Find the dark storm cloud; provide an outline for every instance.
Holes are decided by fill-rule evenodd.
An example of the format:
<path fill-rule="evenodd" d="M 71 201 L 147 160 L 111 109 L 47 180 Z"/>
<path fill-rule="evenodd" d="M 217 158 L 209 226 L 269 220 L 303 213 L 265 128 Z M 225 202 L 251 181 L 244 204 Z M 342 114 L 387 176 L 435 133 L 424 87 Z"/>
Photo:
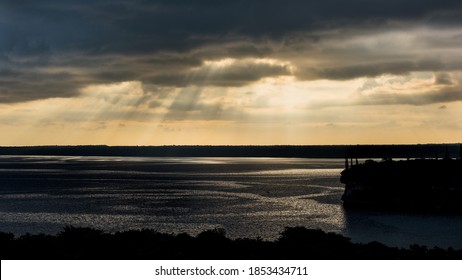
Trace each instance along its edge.
<path fill-rule="evenodd" d="M 447 67 L 438 61 L 406 61 L 388 62 L 387 61 L 379 63 L 373 62 L 356 65 L 348 65 L 344 66 L 340 65 L 336 67 L 329 67 L 318 69 L 305 69 L 306 75 L 304 78 L 302 70 L 301 77 L 302 78 L 312 79 L 321 78 L 336 80 L 346 80 L 358 77 L 374 77 L 383 74 L 389 74 L 400 75 L 407 74 L 412 71 L 435 71 L 447 69 Z"/>
<path fill-rule="evenodd" d="M 355 103 L 354 105 L 395 105 L 399 104 L 416 105 L 416 106 L 447 102 L 460 101 L 462 100 L 462 88 L 460 87 L 454 89 L 446 89 L 436 92 L 416 94 L 411 95 L 409 94 L 375 94 L 362 99 Z"/>
<path fill-rule="evenodd" d="M 81 86 L 81 84 L 76 77 L 64 72 L 62 73 L 36 73 L 32 71 L 14 71 L 9 70 L 5 71 L 0 71 L 0 103 L 12 103 L 40 99 L 45 99 L 53 97 L 69 97 L 78 94 L 78 90 Z"/>
<path fill-rule="evenodd" d="M 2 43 L 2 49 L 27 52 L 47 52 L 50 48 L 65 50 L 73 49 L 91 51 L 97 53 L 115 52 L 120 53 L 132 53 L 149 52 L 153 50 L 186 50 L 214 40 L 220 41 L 230 36 L 267 37 L 285 36 L 288 32 L 327 29 L 348 25 L 363 25 L 363 27 L 386 23 L 391 20 L 402 20 L 409 21 L 420 20 L 454 24 L 456 17 L 462 6 L 460 1 L 441 1 L 397 0 L 377 2 L 367 1 L 349 1 L 335 0 L 313 1 L 292 0 L 284 1 L 134 1 L 55 1 L 3 1 L 2 9 L 3 25 L 7 27 L 8 42 Z"/>
<path fill-rule="evenodd" d="M 302 51 L 315 56 L 320 53 L 309 52 L 310 46 L 328 56 L 329 49 L 318 49 L 327 34 L 343 34 L 338 30 L 349 30 L 353 34 L 411 26 L 416 24 L 447 28 L 460 26 L 462 19 L 462 1 L 450 1 L 394 0 L 381 2 L 332 0 L 316 1 L 288 0 L 284 1 L 132 1 L 125 0 L 67 1 L 50 0 L 40 1 L 5 1 L 0 2 L 0 25 L 2 29 L 0 39 L 0 102 L 16 102 L 54 97 L 66 97 L 78 94 L 78 89 L 93 83 L 107 83 L 128 80 L 139 80 L 147 83 L 183 86 L 189 84 L 199 85 L 238 86 L 266 77 L 288 74 L 287 68 L 273 65 L 239 66 L 228 68 L 220 74 L 211 75 L 202 68 L 204 60 L 217 60 L 230 57 L 243 59 L 254 58 L 289 57 L 284 53 Z M 426 67 L 417 59 L 367 63 L 360 64 L 355 57 L 339 61 L 340 68 L 336 69 L 332 63 L 324 67 L 320 64 L 314 65 L 301 65 L 300 71 L 294 73 L 301 79 L 323 78 L 340 79 L 424 70 L 447 70 L 444 66 Z M 448 39 L 455 48 L 460 40 L 459 34 Z M 427 48 L 437 47 L 441 44 L 428 38 Z M 291 60 L 297 62 L 300 58 L 292 55 Z"/>
<path fill-rule="evenodd" d="M 448 73 L 437 73 L 435 76 L 435 84 L 440 85 L 453 85 L 454 83 L 453 79 L 451 77 Z"/>
<path fill-rule="evenodd" d="M 166 75 L 162 74 L 152 77 L 152 82 L 162 85 L 173 86 L 206 85 L 215 86 L 241 86 L 261 79 L 262 78 L 272 76 L 291 75 L 291 72 L 287 65 L 274 65 L 266 63 L 257 63 L 249 61 L 245 62 L 231 63 L 229 65 L 221 66 L 205 65 L 197 69 L 180 74 L 170 74 Z"/>

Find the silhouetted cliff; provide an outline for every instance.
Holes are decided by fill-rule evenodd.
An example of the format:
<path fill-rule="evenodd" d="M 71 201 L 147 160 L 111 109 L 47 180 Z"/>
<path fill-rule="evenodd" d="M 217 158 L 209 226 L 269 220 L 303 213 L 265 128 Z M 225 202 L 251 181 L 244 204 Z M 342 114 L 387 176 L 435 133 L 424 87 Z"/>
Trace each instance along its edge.
<path fill-rule="evenodd" d="M 434 159 L 428 160 L 417 159 L 413 160 L 403 160 L 399 161 L 387 160 L 380 162 L 369 160 L 362 164 L 349 166 L 341 173 L 341 182 L 345 184 L 345 191 L 342 197 L 345 206 L 354 207 L 379 208 L 405 210 L 452 211 L 462 211 L 462 161 L 447 158 L 439 160 Z"/>

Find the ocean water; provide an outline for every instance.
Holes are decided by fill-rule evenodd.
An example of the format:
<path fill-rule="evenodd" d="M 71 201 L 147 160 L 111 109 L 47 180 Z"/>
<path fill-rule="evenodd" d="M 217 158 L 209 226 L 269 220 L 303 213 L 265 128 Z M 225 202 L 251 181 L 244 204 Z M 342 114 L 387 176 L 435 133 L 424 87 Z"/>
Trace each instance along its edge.
<path fill-rule="evenodd" d="M 20 235 L 26 232 L 56 234 L 66 225 L 94 227 L 112 232 L 132 229 L 151 228 L 163 232 L 174 233 L 185 232 L 195 235 L 207 229 L 224 228 L 229 238 L 247 237 L 252 238 L 259 237 L 270 240 L 276 239 L 284 228 L 290 226 L 301 226 L 339 233 L 349 237 L 356 242 L 378 241 L 393 246 L 406 247 L 413 243 L 429 246 L 462 248 L 462 215 L 427 215 L 346 211 L 342 206 L 340 198 L 343 192 L 343 186 L 339 181 L 340 173 L 343 169 L 343 159 L 255 158 L 143 158 L 113 157 L 17 156 L 0 156 L 0 230 Z"/>

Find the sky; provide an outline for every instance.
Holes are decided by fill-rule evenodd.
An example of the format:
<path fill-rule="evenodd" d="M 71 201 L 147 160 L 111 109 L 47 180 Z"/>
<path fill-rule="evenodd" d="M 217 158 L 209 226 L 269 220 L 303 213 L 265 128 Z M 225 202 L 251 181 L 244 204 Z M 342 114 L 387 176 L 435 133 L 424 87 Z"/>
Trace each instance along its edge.
<path fill-rule="evenodd" d="M 462 142 L 462 0 L 395 0 L 381 1 L 349 0 L 304 1 L 300 0 L 171 1 L 117 0 L 54 0 L 32 1 L 0 0 L 0 146 L 40 145 L 297 145 L 451 143 Z"/>

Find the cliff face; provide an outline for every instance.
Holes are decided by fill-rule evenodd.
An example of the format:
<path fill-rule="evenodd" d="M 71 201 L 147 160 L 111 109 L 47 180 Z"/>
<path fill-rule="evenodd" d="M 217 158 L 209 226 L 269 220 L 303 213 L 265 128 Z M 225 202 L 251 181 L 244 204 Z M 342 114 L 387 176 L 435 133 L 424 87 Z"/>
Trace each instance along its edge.
<path fill-rule="evenodd" d="M 354 207 L 377 208 L 404 210 L 450 210 L 462 210 L 462 160 L 425 160 L 389 161 L 377 162 L 369 160 L 362 164 L 352 166 L 344 170 L 341 174 L 341 182 L 345 184 L 345 191 L 342 197 L 345 207 Z"/>

